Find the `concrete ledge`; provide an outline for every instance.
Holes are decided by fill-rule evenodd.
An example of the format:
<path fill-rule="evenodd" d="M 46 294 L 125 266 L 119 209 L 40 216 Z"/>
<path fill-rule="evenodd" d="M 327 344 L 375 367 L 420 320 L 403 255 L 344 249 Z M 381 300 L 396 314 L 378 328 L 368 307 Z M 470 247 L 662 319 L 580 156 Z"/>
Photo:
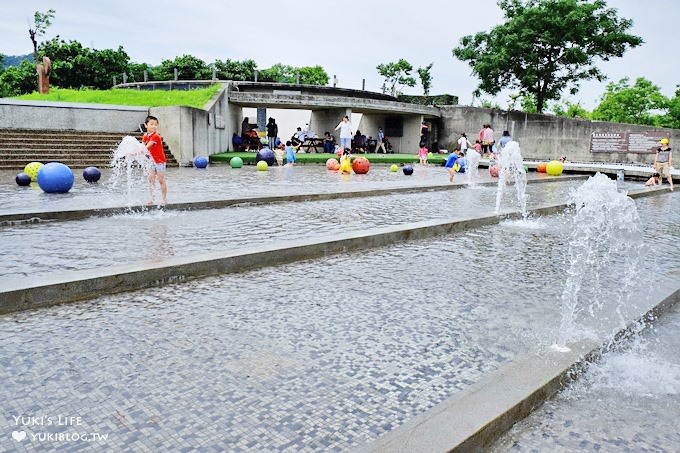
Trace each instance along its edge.
<path fill-rule="evenodd" d="M 542 355 L 534 354 L 525 356 L 494 372 L 425 413 L 419 415 L 400 427 L 386 434 L 375 442 L 358 450 L 362 452 L 401 452 L 486 451 L 487 447 L 515 423 L 525 417 L 564 387 L 581 373 L 584 363 L 599 358 L 612 344 L 611 339 L 603 339 L 601 343 L 593 341 L 584 341 L 568 345 L 571 351 L 565 352 L 550 351 Z M 615 340 L 633 333 L 638 321 L 643 321 L 646 325 L 667 311 L 680 300 L 680 288 L 676 279 L 666 282 L 662 299 L 647 306 L 640 318 L 633 320 L 613 336 Z"/>
<path fill-rule="evenodd" d="M 422 239 L 459 232 L 463 230 L 497 223 L 502 220 L 522 218 L 519 212 L 506 211 L 499 214 L 453 221 L 434 220 L 349 233 L 328 237 L 289 241 L 279 246 L 274 245 L 254 247 L 178 257 L 155 261 L 145 261 L 133 264 L 61 273 L 53 273 L 40 277 L 40 282 L 26 285 L 25 280 L 9 280 L 0 293 L 0 314 L 31 309 L 94 298 L 106 294 L 111 294 L 164 285 L 209 276 L 237 272 L 340 253 L 389 245 L 397 242 Z M 529 210 L 530 214 L 543 216 L 562 212 L 569 207 L 564 204 L 556 204 Z M 632 198 L 649 195 L 646 191 L 630 194 Z"/>
<path fill-rule="evenodd" d="M 466 188 L 467 184 L 458 183 L 454 184 L 447 184 L 411 187 L 400 187 L 385 189 L 376 189 L 345 192 L 313 193 L 275 196 L 258 196 L 229 199 L 200 201 L 168 204 L 164 209 L 169 210 L 183 210 L 218 209 L 241 204 L 257 205 L 274 203 L 331 200 L 339 198 L 356 198 L 386 195 L 397 193 L 410 193 L 415 192 L 452 190 Z M 143 205 L 136 205 L 127 207 L 116 207 L 96 209 L 83 209 L 0 214 L 0 226 L 12 225 L 22 223 L 33 223 L 41 221 L 68 220 L 79 220 L 96 216 L 107 216 L 132 212 L 143 212 L 157 208 Z M 584 175 L 561 176 L 559 181 L 569 181 L 587 179 Z M 531 184 L 552 182 L 556 180 L 547 178 L 527 181 Z M 496 186 L 497 182 L 479 183 L 479 186 Z"/>
<path fill-rule="evenodd" d="M 91 131 L 128 133 L 136 130 L 147 115 L 148 109 L 144 107 L 117 106 L 97 104 L 35 101 L 23 101 L 7 99 L 0 99 L 0 128 L 7 129 L 71 130 L 91 132 Z"/>

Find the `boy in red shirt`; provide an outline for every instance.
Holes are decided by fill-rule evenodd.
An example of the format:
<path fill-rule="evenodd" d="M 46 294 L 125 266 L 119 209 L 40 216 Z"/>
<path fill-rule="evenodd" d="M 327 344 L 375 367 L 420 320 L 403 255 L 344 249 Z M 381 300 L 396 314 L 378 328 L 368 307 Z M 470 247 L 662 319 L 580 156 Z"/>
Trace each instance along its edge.
<path fill-rule="evenodd" d="M 167 187 L 165 174 L 166 170 L 166 159 L 161 136 L 157 132 L 159 122 L 157 118 L 149 115 L 145 121 L 145 126 L 147 131 L 143 134 L 142 143 L 146 146 L 152 161 L 152 167 L 149 174 L 149 179 L 151 195 L 151 201 L 147 204 L 152 204 L 154 200 L 154 189 L 156 178 L 158 180 L 162 195 L 162 201 L 161 205 L 167 204 Z"/>

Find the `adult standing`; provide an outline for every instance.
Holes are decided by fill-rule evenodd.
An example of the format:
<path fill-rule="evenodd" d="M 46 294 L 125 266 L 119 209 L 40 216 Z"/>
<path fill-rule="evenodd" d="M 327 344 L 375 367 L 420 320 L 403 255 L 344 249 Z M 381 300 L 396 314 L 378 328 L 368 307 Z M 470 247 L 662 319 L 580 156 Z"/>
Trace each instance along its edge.
<path fill-rule="evenodd" d="M 674 190 L 673 180 L 669 170 L 672 168 L 672 151 L 669 145 L 669 138 L 662 138 L 659 143 L 660 145 L 657 149 L 654 161 L 654 167 L 659 176 L 660 184 L 665 176 L 670 184 L 670 191 Z"/>
<path fill-rule="evenodd" d="M 268 142 L 271 149 L 275 149 L 273 148 L 278 145 L 276 145 L 276 140 L 278 136 L 278 126 L 276 123 L 274 118 L 270 117 L 266 126 Z"/>
<path fill-rule="evenodd" d="M 421 147 L 425 146 L 426 147 L 428 143 L 429 137 L 429 127 L 425 121 L 423 121 L 421 125 L 420 144 Z"/>
<path fill-rule="evenodd" d="M 250 128 L 249 125 L 249 121 L 248 117 L 244 117 L 244 118 L 241 125 L 241 135 L 245 140 L 246 135 Z"/>
<path fill-rule="evenodd" d="M 382 149 L 384 154 L 388 153 L 387 152 L 385 147 L 384 140 L 385 136 L 382 127 L 378 127 L 377 137 L 377 141 L 375 151 L 375 153 L 379 153 L 379 149 Z"/>
<path fill-rule="evenodd" d="M 508 142 L 512 141 L 512 138 L 508 130 L 504 130 L 503 133 L 498 142 L 498 146 L 497 153 L 498 155 L 502 154 L 502 152 L 504 148 Z"/>
<path fill-rule="evenodd" d="M 340 145 L 343 150 L 347 149 L 351 149 L 351 141 L 353 132 L 351 123 L 348 116 L 346 114 L 341 121 L 334 130 L 340 130 Z"/>
<path fill-rule="evenodd" d="M 480 132 L 482 147 L 483 156 L 484 155 L 493 153 L 493 146 L 495 142 L 494 136 L 494 132 L 490 124 L 485 124 L 483 128 Z"/>

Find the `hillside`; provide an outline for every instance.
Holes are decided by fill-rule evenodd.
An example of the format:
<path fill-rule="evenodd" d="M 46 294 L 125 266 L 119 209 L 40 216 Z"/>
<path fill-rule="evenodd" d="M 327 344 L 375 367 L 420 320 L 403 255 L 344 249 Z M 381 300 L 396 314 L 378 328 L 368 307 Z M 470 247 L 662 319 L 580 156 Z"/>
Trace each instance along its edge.
<path fill-rule="evenodd" d="M 27 54 L 25 55 L 4 55 L 3 62 L 3 68 L 14 66 L 19 66 L 22 60 L 27 60 L 33 62 L 33 54 Z"/>

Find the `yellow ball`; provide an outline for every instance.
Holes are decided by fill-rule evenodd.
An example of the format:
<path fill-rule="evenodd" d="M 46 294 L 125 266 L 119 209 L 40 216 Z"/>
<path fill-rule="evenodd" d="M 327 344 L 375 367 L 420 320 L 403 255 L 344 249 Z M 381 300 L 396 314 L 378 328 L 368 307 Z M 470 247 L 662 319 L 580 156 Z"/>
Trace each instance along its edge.
<path fill-rule="evenodd" d="M 37 175 L 39 171 L 44 165 L 43 163 L 39 162 L 31 162 L 24 167 L 24 173 L 28 175 L 31 179 L 32 182 L 35 182 L 37 178 Z"/>
<path fill-rule="evenodd" d="M 399 169 L 397 165 L 396 164 L 392 164 L 390 167 L 390 171 L 393 172 L 398 172 L 398 168 Z"/>
<path fill-rule="evenodd" d="M 256 166 L 258 171 L 267 171 L 268 169 L 268 165 L 266 161 L 262 160 L 261 160 L 257 162 Z"/>
<path fill-rule="evenodd" d="M 553 160 L 548 163 L 546 168 L 546 172 L 548 175 L 557 176 L 562 174 L 563 170 L 563 165 L 560 161 Z"/>

